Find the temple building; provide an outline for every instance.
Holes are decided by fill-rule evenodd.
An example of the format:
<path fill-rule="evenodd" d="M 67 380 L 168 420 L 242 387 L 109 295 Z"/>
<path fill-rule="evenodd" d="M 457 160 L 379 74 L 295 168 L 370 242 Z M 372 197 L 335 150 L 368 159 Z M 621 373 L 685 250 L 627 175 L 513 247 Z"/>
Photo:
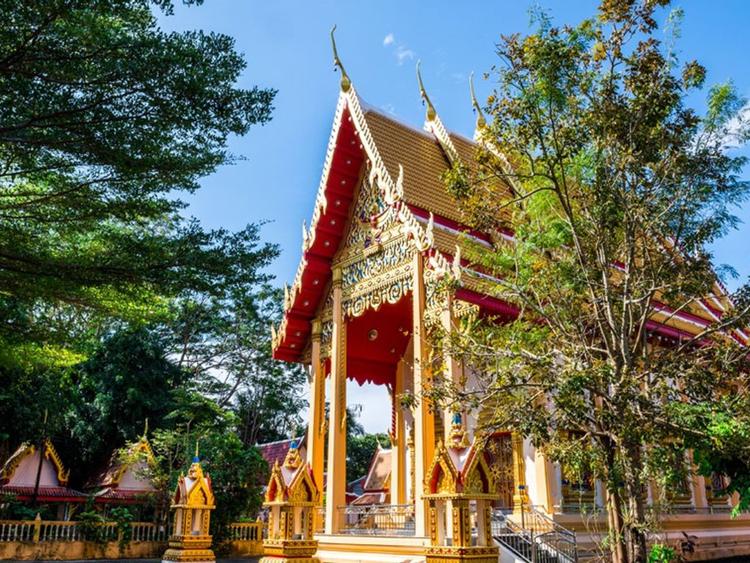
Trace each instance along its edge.
<path fill-rule="evenodd" d="M 367 474 L 362 478 L 361 487 L 361 491 L 350 491 L 358 496 L 348 504 L 356 505 L 375 505 L 390 504 L 390 488 L 392 449 L 382 449 L 379 443 L 370 463 Z"/>
<path fill-rule="evenodd" d="M 463 315 L 485 315 L 512 320 L 519 312 L 514 305 L 488 295 L 486 277 L 460 257 L 463 241 L 486 246 L 499 235 L 512 241 L 512 233 L 488 234 L 469 227 L 440 177 L 457 162 L 472 166 L 478 142 L 447 130 L 419 79 L 419 87 L 427 111 L 423 129 L 415 129 L 363 103 L 333 47 L 336 65 L 341 73 L 340 91 L 311 220 L 302 229 L 302 255 L 293 283 L 286 289 L 284 317 L 273 335 L 274 358 L 308 365 L 311 381 L 306 457 L 315 483 L 324 483 L 316 557 L 322 561 L 425 560 L 427 547 L 438 553 L 430 503 L 443 497 L 425 487 L 436 457 L 450 441 L 456 413 L 436 409 L 425 399 L 406 409 L 396 398 L 408 391 L 418 398 L 431 376 L 431 361 L 443 361 L 445 376 L 471 387 L 472 375 L 457 361 L 444 354 L 429 339 L 434 326 L 450 331 Z M 580 556 L 596 537 L 590 526 L 593 517 L 606 527 L 606 515 L 590 516 L 591 509 L 604 506 L 602 486 L 594 482 L 571 482 L 556 464 L 510 428 L 475 442 L 479 421 L 492 415 L 487 412 L 463 412 L 459 417 L 465 428 L 464 450 L 483 459 L 492 478 L 476 486 L 482 501 L 493 504 L 493 539 L 499 543 L 500 555 L 528 560 L 531 552 L 517 547 L 529 539 L 528 526 L 545 527 L 550 537 L 573 538 L 574 551 L 558 550 L 559 561 L 573 560 L 576 540 Z M 393 400 L 382 408 L 392 412 L 392 447 L 388 454 L 388 477 L 366 501 L 371 508 L 366 519 L 361 505 L 346 505 L 346 380 L 386 386 Z M 681 512 L 664 517 L 664 541 L 677 545 L 684 535 L 695 538 L 696 554 L 707 557 L 750 552 L 750 518 L 730 518 L 731 498 L 711 495 L 712 485 L 700 476 L 687 482 Z M 714 321 L 716 312 L 730 305 L 719 285 L 704 307 L 687 313 L 661 309 L 648 326 L 655 336 L 691 335 Z M 478 523 L 477 503 L 459 495 L 461 518 L 470 513 Z M 461 540 L 473 545 L 485 545 L 474 529 L 474 537 Z M 485 124 L 474 99 L 478 131 Z M 448 292 L 437 291 L 442 280 L 452 280 Z M 453 460 L 460 470 L 465 461 Z M 746 334 L 735 335 L 747 343 Z"/>
<path fill-rule="evenodd" d="M 91 491 L 97 504 L 112 505 L 136 505 L 146 503 L 149 498 L 157 492 L 150 475 L 150 470 L 156 462 L 149 442 L 145 434 L 140 439 L 133 443 L 122 452 L 114 452 L 108 466 L 87 488 Z"/>
<path fill-rule="evenodd" d="M 68 487 L 69 474 L 51 441 L 45 440 L 40 446 L 28 443 L 22 444 L 8 459 L 0 470 L 0 497 L 8 496 L 22 502 L 27 502 L 54 507 L 57 520 L 66 520 L 70 517 L 72 505 L 84 503 L 87 495 Z"/>

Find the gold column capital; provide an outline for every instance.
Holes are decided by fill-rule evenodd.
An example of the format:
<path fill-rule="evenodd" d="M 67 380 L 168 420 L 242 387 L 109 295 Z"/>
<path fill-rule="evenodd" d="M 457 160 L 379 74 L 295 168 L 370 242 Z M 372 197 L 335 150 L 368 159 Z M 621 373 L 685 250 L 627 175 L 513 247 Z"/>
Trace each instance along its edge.
<path fill-rule="evenodd" d="M 312 340 L 320 340 L 322 332 L 322 322 L 318 319 L 316 319 L 311 322 L 311 334 Z"/>

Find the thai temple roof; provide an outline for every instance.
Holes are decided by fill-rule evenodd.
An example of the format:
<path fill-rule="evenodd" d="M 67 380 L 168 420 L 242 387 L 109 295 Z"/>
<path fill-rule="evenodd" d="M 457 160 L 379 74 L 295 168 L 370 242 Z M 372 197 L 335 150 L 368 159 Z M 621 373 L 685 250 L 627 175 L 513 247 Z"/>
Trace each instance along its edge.
<path fill-rule="evenodd" d="M 392 449 L 382 449 L 379 444 L 372 457 L 367 474 L 363 477 L 364 481 L 362 485 L 362 493 L 350 503 L 356 505 L 384 504 L 390 501 L 390 496 Z"/>
<path fill-rule="evenodd" d="M 97 490 L 94 494 L 97 502 L 130 503 L 136 502 L 142 497 L 151 493 L 156 490 L 146 473 L 149 464 L 154 463 L 155 459 L 150 444 L 145 435 L 129 446 L 124 453 L 120 452 L 113 453 L 108 466 L 99 476 L 87 485 L 88 489 Z"/>
<path fill-rule="evenodd" d="M 69 474 L 51 441 L 46 440 L 40 453 L 38 446 L 28 443 L 21 444 L 17 449 L 7 460 L 0 471 L 0 494 L 11 494 L 22 500 L 28 500 L 33 497 L 36 486 L 37 473 L 39 477 L 39 486 L 37 492 L 37 500 L 44 502 L 84 502 L 86 495 L 67 486 Z M 42 463 L 40 469 L 40 454 Z"/>
<path fill-rule="evenodd" d="M 480 144 L 497 153 L 481 136 L 485 122 L 472 90 L 472 104 L 477 114 L 477 143 L 450 131 L 445 127 L 430 100 L 419 77 L 420 94 L 427 107 L 427 117 L 422 132 L 362 102 L 336 53 L 334 62 L 342 73 L 341 88 L 310 226 L 303 225 L 302 255 L 294 281 L 286 290 L 284 315 L 280 327 L 273 333 L 273 352 L 276 359 L 298 362 L 305 361 L 305 351 L 309 349 L 312 320 L 319 315 L 330 286 L 333 259 L 342 246 L 353 211 L 359 183 L 364 174 L 369 174 L 371 183 L 375 180 L 386 204 L 396 211 L 397 220 L 427 261 L 427 266 L 439 275 L 450 274 L 460 280 L 454 298 L 478 307 L 486 313 L 510 319 L 515 317 L 519 310 L 515 305 L 490 296 L 487 285 L 493 280 L 461 258 L 460 248 L 466 239 L 488 246 L 493 239 L 513 240 L 513 229 L 496 233 L 480 232 L 470 227 L 459 206 L 449 193 L 441 177 L 455 162 L 470 168 L 476 166 L 475 153 Z M 658 338 L 679 339 L 690 338 L 718 319 L 732 306 L 724 289 L 718 281 L 711 295 L 695 301 L 689 309 L 677 312 L 659 303 L 647 329 Z M 750 342 L 746 333 L 738 329 L 730 335 L 744 345 Z M 351 374 L 361 383 L 372 380 L 369 374 Z M 501 188 L 512 194 L 512 188 L 503 182 Z"/>
<path fill-rule="evenodd" d="M 302 456 L 305 449 L 306 443 L 306 434 L 305 436 L 265 443 L 257 445 L 261 455 L 271 468 L 276 463 L 282 464 L 285 459 L 290 448 L 293 442 L 297 442 Z"/>
<path fill-rule="evenodd" d="M 383 491 L 388 489 L 390 485 L 392 449 L 381 449 L 379 446 L 373 456 L 363 487 L 364 491 Z"/>

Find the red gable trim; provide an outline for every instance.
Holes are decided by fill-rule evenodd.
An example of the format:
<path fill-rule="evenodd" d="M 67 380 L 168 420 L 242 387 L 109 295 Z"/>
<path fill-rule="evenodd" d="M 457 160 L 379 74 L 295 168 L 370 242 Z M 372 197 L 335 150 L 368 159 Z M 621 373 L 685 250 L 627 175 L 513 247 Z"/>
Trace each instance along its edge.
<path fill-rule="evenodd" d="M 348 108 L 344 107 L 341 115 L 337 134 L 324 191 L 327 205 L 311 229 L 312 245 L 303 252 L 302 260 L 303 266 L 299 291 L 295 293 L 292 304 L 285 313 L 286 327 L 282 340 L 274 350 L 272 355 L 275 359 L 287 361 L 298 361 L 309 338 L 312 320 L 330 282 L 332 260 L 343 239 L 352 201 L 365 155 Z"/>

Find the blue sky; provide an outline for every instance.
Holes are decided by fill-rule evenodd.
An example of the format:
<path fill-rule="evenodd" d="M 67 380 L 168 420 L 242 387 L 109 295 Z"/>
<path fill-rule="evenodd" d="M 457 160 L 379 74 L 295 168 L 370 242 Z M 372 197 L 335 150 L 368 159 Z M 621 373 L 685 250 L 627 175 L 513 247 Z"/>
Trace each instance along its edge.
<path fill-rule="evenodd" d="M 202 182 L 204 189 L 189 197 L 189 212 L 210 227 L 242 228 L 247 222 L 270 221 L 263 229 L 264 237 L 281 245 L 282 255 L 272 268 L 280 283 L 292 280 L 299 259 L 302 220 L 309 220 L 319 181 L 338 92 L 338 73 L 334 73 L 328 33 L 334 23 L 338 25 L 337 42 L 341 58 L 360 95 L 368 103 L 391 113 L 406 123 L 421 126 L 424 115 L 415 78 L 415 63 L 421 58 L 423 79 L 431 98 L 447 127 L 470 137 L 474 127 L 467 82 L 470 71 L 479 77 L 496 62 L 495 46 L 501 34 L 529 31 L 528 0 L 411 2 L 401 1 L 294 1 L 206 0 L 202 6 L 177 6 L 174 16 L 160 17 L 161 26 L 168 30 L 202 29 L 231 35 L 249 63 L 239 85 L 270 87 L 278 90 L 272 122 L 230 142 L 232 152 L 246 159 L 222 168 Z M 750 65 L 748 33 L 750 3 L 745 0 L 687 0 L 674 4 L 686 10 L 678 47 L 684 58 L 696 58 L 708 68 L 708 84 L 732 80 L 742 94 L 750 98 Z M 750 273 L 750 203 L 738 212 L 745 224 L 714 247 L 717 262 L 733 265 L 745 280 Z M 597 3 L 589 0 L 541 0 L 536 4 L 548 10 L 556 23 L 576 23 L 593 13 Z M 368 430 L 383 430 L 383 423 L 365 410 L 362 417 Z M 491 83 L 475 79 L 480 101 L 491 91 Z M 698 96 L 690 102 L 700 109 L 704 99 Z"/>

